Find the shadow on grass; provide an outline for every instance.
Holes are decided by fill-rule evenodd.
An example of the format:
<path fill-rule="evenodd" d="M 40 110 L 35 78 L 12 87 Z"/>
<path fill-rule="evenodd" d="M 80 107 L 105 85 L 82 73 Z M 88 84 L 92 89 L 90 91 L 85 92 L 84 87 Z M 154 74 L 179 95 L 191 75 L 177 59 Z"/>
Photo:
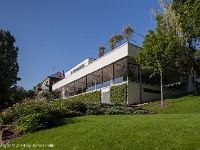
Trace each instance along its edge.
<path fill-rule="evenodd" d="M 197 96 L 192 92 L 188 92 L 190 93 L 182 93 L 178 95 L 171 97 L 165 99 L 168 100 L 166 99 L 176 100 L 170 103 L 175 103 L 184 101 L 189 100 L 187 98 L 181 99 L 183 97 L 187 96 L 189 98 L 195 96 Z"/>
<path fill-rule="evenodd" d="M 60 127 L 61 126 L 72 124 L 79 122 L 81 121 L 77 118 L 64 118 L 56 120 L 55 124 L 52 128 Z"/>

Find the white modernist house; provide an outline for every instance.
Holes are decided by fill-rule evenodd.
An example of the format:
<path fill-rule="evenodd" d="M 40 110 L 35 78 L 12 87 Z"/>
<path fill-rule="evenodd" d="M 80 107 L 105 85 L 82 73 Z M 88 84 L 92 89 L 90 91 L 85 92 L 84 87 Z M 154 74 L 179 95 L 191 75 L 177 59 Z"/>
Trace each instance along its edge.
<path fill-rule="evenodd" d="M 108 53 L 97 59 L 89 58 L 80 63 L 70 70 L 65 73 L 65 78 L 52 85 L 52 90 L 55 91 L 60 92 L 62 98 L 66 98 L 77 95 L 97 90 L 101 90 L 101 103 L 110 103 L 110 87 L 125 83 L 127 86 L 127 104 L 133 104 L 147 102 L 155 99 L 159 99 L 160 95 L 159 78 L 149 78 L 149 71 L 142 71 L 140 67 L 136 62 L 134 58 L 135 57 L 139 47 L 130 43 L 124 43 L 124 44 L 116 48 Z M 179 82 L 175 82 L 172 85 L 169 80 L 165 76 L 165 81 L 164 96 L 168 97 L 185 91 L 192 90 L 190 84 L 188 84 L 188 79 L 183 80 Z"/>

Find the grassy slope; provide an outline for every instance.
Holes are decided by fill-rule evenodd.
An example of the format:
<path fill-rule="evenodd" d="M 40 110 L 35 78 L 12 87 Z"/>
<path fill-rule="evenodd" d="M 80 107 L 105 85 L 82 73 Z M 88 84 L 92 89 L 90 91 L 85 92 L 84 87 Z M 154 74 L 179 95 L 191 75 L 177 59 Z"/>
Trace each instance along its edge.
<path fill-rule="evenodd" d="M 85 150 L 106 149 L 110 150 L 127 149 L 139 149 L 143 150 L 148 149 L 177 149 L 186 150 L 191 149 L 193 150 L 200 149 L 200 112 L 200 97 L 191 95 L 180 98 L 165 100 L 165 103 L 171 103 L 171 105 L 166 108 L 161 109 L 154 105 L 159 102 L 152 103 L 143 107 L 165 114 L 143 115 L 125 115 L 111 116 L 107 115 L 95 116 L 87 116 L 69 119 L 64 120 L 70 124 L 63 124 L 62 126 L 46 130 L 43 130 L 32 134 L 28 134 L 12 142 L 13 146 L 17 146 L 17 144 L 30 144 L 31 146 L 34 144 L 48 144 L 53 143 L 55 149 L 76 149 Z M 50 149 L 46 147 L 41 149 Z"/>
<path fill-rule="evenodd" d="M 93 150 L 106 149 L 110 150 L 119 149 L 183 149 L 191 149 L 195 150 L 200 148 L 200 139 L 199 141 L 200 133 L 200 115 L 194 114 L 181 114 L 183 115 L 177 114 L 165 114 L 161 115 L 128 115 L 110 116 L 106 115 L 98 116 L 88 116 L 76 118 L 72 118 L 73 123 L 55 128 L 41 131 L 32 134 L 28 134 L 21 138 L 11 143 L 14 144 L 48 144 L 53 143 L 56 149 L 79 149 L 81 150 L 86 149 Z"/>
<path fill-rule="evenodd" d="M 164 100 L 165 105 L 166 104 L 170 104 L 165 108 L 161 108 L 156 105 L 156 104 L 160 104 L 160 101 L 154 102 L 147 105 L 140 106 L 143 108 L 154 111 L 155 112 L 165 114 L 185 114 L 196 113 L 200 113 L 200 96 L 194 96 L 191 94 L 186 96 L 180 97 L 172 98 Z"/>

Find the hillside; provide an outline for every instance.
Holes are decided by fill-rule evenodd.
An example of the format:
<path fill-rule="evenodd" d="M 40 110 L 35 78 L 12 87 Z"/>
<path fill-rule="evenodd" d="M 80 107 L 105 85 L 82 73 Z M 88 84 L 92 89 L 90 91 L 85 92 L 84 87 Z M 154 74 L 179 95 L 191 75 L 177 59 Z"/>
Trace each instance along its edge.
<path fill-rule="evenodd" d="M 190 95 L 175 97 L 164 100 L 164 106 L 163 108 L 159 107 L 160 101 L 152 102 L 148 104 L 142 105 L 141 107 L 145 109 L 150 110 L 157 113 L 166 114 L 187 114 L 196 113 L 200 113 L 200 96 L 198 95 L 188 94 Z"/>
<path fill-rule="evenodd" d="M 141 107 L 155 111 L 159 114 L 139 115 L 93 115 L 64 119 L 58 127 L 53 128 L 40 131 L 30 134 L 28 134 L 10 143 L 13 147 L 9 149 L 20 149 L 13 146 L 18 146 L 22 149 L 27 149 L 27 147 L 31 147 L 33 149 L 38 149 L 38 147 L 42 147 L 42 149 L 48 149 L 53 146 L 56 149 L 75 149 L 80 150 L 89 149 L 96 150 L 102 149 L 106 150 L 123 149 L 141 149 L 145 150 L 152 149 L 178 149 L 185 150 L 189 149 L 198 150 L 200 147 L 200 142 L 199 138 L 200 132 L 200 104 L 200 96 L 187 95 L 183 97 L 178 97 L 165 100 L 166 108 L 159 108 L 157 105 L 160 101 L 151 103 Z"/>

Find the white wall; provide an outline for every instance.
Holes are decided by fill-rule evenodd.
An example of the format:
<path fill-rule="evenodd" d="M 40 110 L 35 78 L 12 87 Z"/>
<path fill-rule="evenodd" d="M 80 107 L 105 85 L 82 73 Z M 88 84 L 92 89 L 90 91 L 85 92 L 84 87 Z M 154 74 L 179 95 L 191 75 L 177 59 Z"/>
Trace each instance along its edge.
<path fill-rule="evenodd" d="M 105 87 L 101 89 L 101 102 L 104 103 L 110 103 L 110 86 L 106 87 Z"/>
<path fill-rule="evenodd" d="M 85 67 L 89 65 L 91 62 L 95 61 L 95 59 L 89 58 L 86 59 L 71 69 L 65 73 L 65 78 L 69 77 L 70 76 L 72 71 L 83 64 L 84 64 Z M 83 69 L 83 68 L 82 67 L 82 69 Z"/>

